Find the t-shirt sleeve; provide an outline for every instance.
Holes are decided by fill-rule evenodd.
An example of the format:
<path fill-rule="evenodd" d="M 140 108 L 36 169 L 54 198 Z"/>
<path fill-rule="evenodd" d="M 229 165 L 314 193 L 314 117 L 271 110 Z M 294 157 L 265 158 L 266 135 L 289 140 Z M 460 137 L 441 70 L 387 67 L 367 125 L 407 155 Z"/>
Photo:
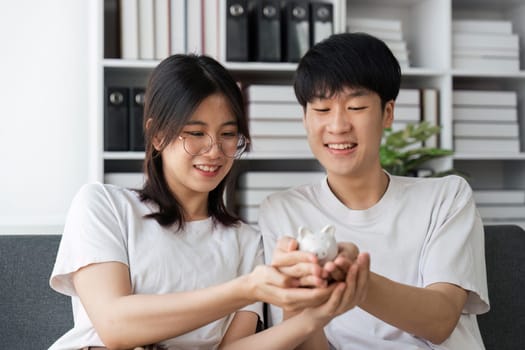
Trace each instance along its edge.
<path fill-rule="evenodd" d="M 469 292 L 464 309 L 464 313 L 480 314 L 488 311 L 489 307 L 484 248 L 484 233 L 482 221 L 476 208 L 470 187 L 465 180 L 458 178 L 447 190 L 449 194 L 439 205 L 446 210 L 440 210 L 440 217 L 435 228 L 431 230 L 422 253 L 421 273 L 423 277 L 423 285 L 427 286 L 434 283 L 445 282 L 458 285 Z"/>
<path fill-rule="evenodd" d="M 260 231 L 262 236 L 264 249 L 264 260 L 266 264 L 271 264 L 277 240 L 280 238 L 279 231 L 279 225 L 276 219 L 277 217 L 274 212 L 275 208 L 275 202 L 272 196 L 269 196 L 262 202 L 259 208 L 258 215 L 258 222 Z"/>
<path fill-rule="evenodd" d="M 272 261 L 277 239 L 279 238 L 279 233 L 278 224 L 275 219 L 278 215 L 274 215 L 275 206 L 271 196 L 263 200 L 263 201 L 259 207 L 258 215 L 258 222 L 263 241 L 265 264 L 270 265 Z M 268 317 L 268 321 L 267 319 L 268 326 L 276 325 L 282 322 L 283 317 L 281 308 L 270 304 L 267 311 Z"/>
<path fill-rule="evenodd" d="M 242 258 L 239 266 L 239 270 L 238 274 L 239 276 L 251 273 L 257 265 L 264 264 L 262 240 L 259 232 L 247 225 L 243 224 L 241 225 L 242 249 Z M 238 311 L 249 311 L 257 313 L 260 320 L 264 320 L 263 309 L 263 302 L 256 302 L 245 307 Z"/>
<path fill-rule="evenodd" d="M 69 210 L 50 281 L 50 286 L 58 292 L 71 296 L 77 296 L 72 280 L 72 274 L 81 268 L 91 264 L 105 262 L 119 262 L 128 265 L 127 247 L 125 232 L 122 221 L 118 214 L 115 204 L 103 184 L 89 184 L 82 187 L 73 200 Z"/>

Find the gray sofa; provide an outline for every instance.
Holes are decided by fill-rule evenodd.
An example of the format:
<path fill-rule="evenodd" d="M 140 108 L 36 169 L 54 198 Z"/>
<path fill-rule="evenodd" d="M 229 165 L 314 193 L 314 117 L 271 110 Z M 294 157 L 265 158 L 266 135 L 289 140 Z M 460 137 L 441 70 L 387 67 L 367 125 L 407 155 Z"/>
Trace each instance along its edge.
<path fill-rule="evenodd" d="M 39 350 L 47 349 L 55 340 L 73 326 L 73 320 L 70 298 L 53 291 L 49 286 L 48 282 L 54 263 L 61 235 L 0 235 L 0 348 L 4 349 Z"/>
<path fill-rule="evenodd" d="M 525 349 L 525 232 L 520 226 L 492 226 L 485 226 L 485 246 L 488 286 L 491 309 L 488 313 L 478 316 L 479 326 L 487 350 L 498 350 Z"/>
<path fill-rule="evenodd" d="M 60 235 L 0 235 L 0 348 L 6 349 L 42 350 L 48 348 L 56 339 L 73 325 L 70 299 L 51 290 L 48 283 L 60 239 Z M 525 349 L 525 302 L 522 296 L 525 290 L 525 231 L 517 226 L 485 226 L 486 257 L 489 293 L 492 307 L 490 312 L 478 317 L 481 332 L 487 349 Z"/>

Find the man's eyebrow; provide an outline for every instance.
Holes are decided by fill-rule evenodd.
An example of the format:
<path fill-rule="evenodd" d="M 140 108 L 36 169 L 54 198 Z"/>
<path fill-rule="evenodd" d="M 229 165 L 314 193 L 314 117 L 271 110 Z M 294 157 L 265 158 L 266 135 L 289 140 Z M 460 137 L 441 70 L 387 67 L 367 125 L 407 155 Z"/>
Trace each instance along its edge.
<path fill-rule="evenodd" d="M 349 92 L 347 93 L 344 91 L 333 93 L 320 93 L 314 94 L 313 99 L 325 99 L 330 98 L 336 95 L 341 94 L 346 97 L 357 97 L 366 96 L 370 94 L 370 90 L 363 88 L 356 88 L 358 89 L 353 89 Z"/>
<path fill-rule="evenodd" d="M 346 96 L 351 97 L 356 97 L 365 96 L 370 94 L 370 91 L 366 89 L 362 89 L 363 88 L 359 89 L 354 89 L 349 93 L 345 94 Z"/>

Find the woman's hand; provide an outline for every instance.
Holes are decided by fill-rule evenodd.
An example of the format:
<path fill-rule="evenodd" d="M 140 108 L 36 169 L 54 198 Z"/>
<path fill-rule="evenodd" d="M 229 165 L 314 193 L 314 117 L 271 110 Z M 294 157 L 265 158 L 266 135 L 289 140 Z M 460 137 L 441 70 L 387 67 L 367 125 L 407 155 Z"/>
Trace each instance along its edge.
<path fill-rule="evenodd" d="M 328 280 L 335 281 L 344 281 L 346 278 L 346 274 L 351 265 L 355 262 L 359 254 L 359 249 L 355 244 L 348 242 L 344 242 L 338 243 L 338 254 L 334 260 L 326 262 L 322 268 L 318 263 L 318 259 L 313 253 L 298 251 L 298 242 L 294 239 L 290 237 L 283 237 L 277 241 L 276 247 L 273 254 L 272 265 L 285 274 L 299 279 L 301 286 L 316 287 L 322 287 L 326 286 Z"/>
<path fill-rule="evenodd" d="M 261 301 L 278 306 L 287 311 L 296 312 L 308 307 L 315 307 L 327 301 L 330 296 L 330 291 L 326 288 L 305 288 L 301 287 L 300 279 L 283 273 L 275 267 L 266 265 L 259 265 L 247 276 L 248 280 L 247 286 L 249 289 L 249 294 L 253 297 L 253 301 Z"/>
<path fill-rule="evenodd" d="M 358 261 L 359 250 L 353 243 L 339 243 L 339 253 L 333 262 L 329 262 L 321 267 L 315 254 L 297 250 L 298 242 L 290 237 L 284 237 L 278 240 L 273 255 L 271 266 L 260 265 L 249 275 L 251 288 L 254 298 L 280 307 L 286 312 L 294 314 L 306 308 L 313 308 L 324 305 L 332 298 L 336 298 L 326 307 L 330 310 L 327 314 L 332 314 L 337 310 L 331 310 L 334 306 L 351 308 L 355 306 L 354 301 L 359 301 L 364 287 L 368 280 L 369 262 L 368 255 L 364 255 L 361 262 Z M 336 281 L 344 281 L 344 289 L 341 297 L 337 291 L 333 297 L 335 287 L 327 288 L 329 277 Z M 348 275 L 349 271 L 353 271 L 353 275 Z"/>
<path fill-rule="evenodd" d="M 332 290 L 329 299 L 324 303 L 316 307 L 308 308 L 301 312 L 316 321 L 318 327 L 323 327 L 333 318 L 359 305 L 366 297 L 368 286 L 370 267 L 370 256 L 366 253 L 361 253 L 355 259 L 354 263 L 351 264 L 345 274 L 346 277 L 344 282 L 337 282 L 330 285 L 328 289 Z"/>

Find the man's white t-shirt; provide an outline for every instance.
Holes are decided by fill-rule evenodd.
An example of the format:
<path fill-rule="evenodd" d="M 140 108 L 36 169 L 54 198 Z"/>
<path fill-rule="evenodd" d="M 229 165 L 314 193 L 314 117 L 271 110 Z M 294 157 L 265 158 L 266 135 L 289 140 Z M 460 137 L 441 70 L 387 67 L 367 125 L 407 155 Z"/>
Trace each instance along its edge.
<path fill-rule="evenodd" d="M 72 296 L 75 326 L 52 345 L 50 349 L 78 349 L 88 346 L 103 346 L 78 297 L 72 282 L 72 273 L 89 264 L 105 262 L 121 262 L 129 267 L 133 294 L 161 294 L 194 290 L 220 284 L 252 271 L 255 266 L 264 263 L 260 234 L 244 223 L 234 227 L 226 227 L 217 222 L 215 226 L 211 218 L 186 223 L 184 230 L 177 232 L 175 228 L 164 228 L 153 219 L 144 219 L 145 215 L 157 210 L 154 204 L 141 202 L 136 192 L 110 185 L 90 184 L 82 187 L 72 202 L 50 281 L 51 287 L 61 293 Z M 160 343 L 169 349 L 213 349 L 218 346 L 232 319 L 232 314 L 186 334 Z M 242 309 L 256 312 L 262 320 L 262 306 L 260 302 Z M 94 289 L 104 287 L 93 285 Z"/>
<path fill-rule="evenodd" d="M 298 226 L 304 226 L 319 232 L 328 223 L 336 226 L 335 236 L 338 241 L 354 242 L 362 252 L 369 252 L 371 257 L 371 271 L 397 282 L 418 287 L 424 287 L 437 282 L 446 282 L 460 286 L 469 292 L 467 301 L 457 326 L 453 333 L 444 343 L 437 345 L 402 331 L 378 319 L 357 307 L 333 319 L 325 329 L 326 336 L 336 349 L 474 349 L 484 348 L 475 315 L 489 311 L 489 303 L 486 279 L 483 226 L 473 200 L 471 188 L 465 180 L 457 176 L 450 176 L 442 178 L 415 178 L 390 176 L 390 181 L 387 190 L 378 203 L 366 210 L 352 210 L 345 206 L 331 191 L 326 178 L 318 183 L 300 186 L 286 191 L 273 194 L 266 198 L 259 210 L 259 225 L 263 238 L 266 262 L 270 263 L 277 238 L 285 235 L 296 237 Z M 282 318 L 281 309 L 271 306 L 270 311 L 273 324 L 279 323 Z"/>

